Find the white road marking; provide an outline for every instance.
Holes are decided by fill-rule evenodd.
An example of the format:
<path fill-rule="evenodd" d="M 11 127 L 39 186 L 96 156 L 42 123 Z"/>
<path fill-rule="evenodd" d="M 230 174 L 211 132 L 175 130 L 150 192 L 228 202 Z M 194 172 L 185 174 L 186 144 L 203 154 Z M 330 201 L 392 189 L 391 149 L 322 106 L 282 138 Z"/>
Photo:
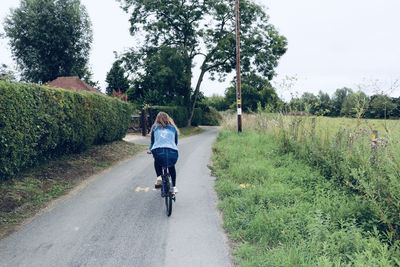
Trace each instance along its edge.
<path fill-rule="evenodd" d="M 149 187 L 143 187 L 143 188 L 139 186 L 139 188 L 138 186 L 135 190 L 135 192 L 142 192 L 140 191 L 148 192 L 150 190 Z"/>

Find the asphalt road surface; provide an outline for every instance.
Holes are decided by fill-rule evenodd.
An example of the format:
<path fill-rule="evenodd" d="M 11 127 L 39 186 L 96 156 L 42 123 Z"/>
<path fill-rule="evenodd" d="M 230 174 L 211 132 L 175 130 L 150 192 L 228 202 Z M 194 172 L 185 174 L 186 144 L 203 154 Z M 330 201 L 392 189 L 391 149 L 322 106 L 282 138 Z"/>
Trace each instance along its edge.
<path fill-rule="evenodd" d="M 200 266 L 215 267 L 232 266 L 227 239 L 221 227 L 221 219 L 216 207 L 217 200 L 213 187 L 214 181 L 207 166 L 210 160 L 212 143 L 216 140 L 217 129 L 210 127 L 202 134 L 180 140 L 180 155 L 177 166 L 177 186 L 180 191 L 174 204 L 171 217 L 165 216 L 165 206 L 159 191 L 152 190 L 155 177 L 152 157 L 144 152 L 94 177 L 88 185 L 63 199 L 22 227 L 19 231 L 0 241 L 0 266 L 53 266 L 57 267 L 66 266 L 186 266 L 193 267 Z"/>

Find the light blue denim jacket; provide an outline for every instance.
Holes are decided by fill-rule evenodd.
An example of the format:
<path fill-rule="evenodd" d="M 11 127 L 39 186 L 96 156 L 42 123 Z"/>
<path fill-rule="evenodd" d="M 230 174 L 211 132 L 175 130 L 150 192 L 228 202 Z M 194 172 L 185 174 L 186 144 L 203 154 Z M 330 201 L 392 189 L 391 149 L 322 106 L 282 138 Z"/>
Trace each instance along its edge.
<path fill-rule="evenodd" d="M 175 127 L 171 125 L 169 125 L 164 128 L 160 125 L 156 124 L 153 128 L 151 132 L 151 139 L 150 150 L 152 150 L 158 148 L 170 148 L 176 150 L 178 150 L 177 143 L 178 145 L 178 135 L 177 131 Z"/>

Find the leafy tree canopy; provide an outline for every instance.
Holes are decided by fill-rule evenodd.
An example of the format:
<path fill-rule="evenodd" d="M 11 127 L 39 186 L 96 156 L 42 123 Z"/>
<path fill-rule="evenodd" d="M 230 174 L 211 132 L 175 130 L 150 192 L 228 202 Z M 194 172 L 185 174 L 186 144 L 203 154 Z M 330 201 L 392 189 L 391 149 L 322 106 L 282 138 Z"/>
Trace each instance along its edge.
<path fill-rule="evenodd" d="M 90 20 L 86 10 L 79 0 L 21 0 L 20 6 L 12 10 L 10 14 L 6 19 L 4 25 L 6 35 L 9 39 L 13 56 L 22 72 L 21 74 L 23 79 L 28 81 L 42 83 L 52 80 L 60 76 L 78 76 L 81 78 L 87 76 L 88 70 L 87 66 L 90 47 L 92 40 L 92 33 Z"/>
<path fill-rule="evenodd" d="M 143 58 L 143 67 L 142 71 L 135 74 L 137 75 L 133 87 L 129 92 L 129 98 L 135 102 L 159 105 L 169 105 L 171 104 L 183 106 L 189 101 L 191 91 L 187 90 L 187 83 L 188 75 L 186 71 L 186 62 L 182 53 L 178 49 L 165 46 L 162 46 L 148 51 L 147 57 Z"/>
<path fill-rule="evenodd" d="M 393 99 L 386 95 L 382 94 L 378 94 L 370 97 L 369 107 L 366 115 L 371 118 L 386 118 L 391 115 L 392 115 L 396 108 L 397 107 L 393 100 Z"/>
<path fill-rule="evenodd" d="M 243 75 L 242 80 L 241 93 L 242 91 L 242 105 L 244 109 L 251 111 L 256 111 L 259 106 L 262 108 L 276 108 L 279 100 L 279 98 L 276 93 L 275 90 L 267 79 L 260 76 L 255 73 L 250 73 Z M 232 86 L 228 87 L 225 93 L 227 102 L 231 107 L 235 106 L 236 100 L 236 86 L 235 82 L 232 82 Z"/>
<path fill-rule="evenodd" d="M 218 111 L 223 111 L 229 109 L 229 105 L 225 97 L 223 96 L 217 95 L 215 94 L 209 97 L 205 97 L 204 101 L 206 105 L 207 105 L 214 108 Z"/>
<path fill-rule="evenodd" d="M 106 90 L 107 95 L 112 95 L 113 91 L 119 91 L 123 93 L 124 93 L 128 90 L 129 86 L 129 81 L 124 69 L 124 68 L 121 67 L 121 62 L 120 60 L 116 60 L 113 64 L 109 72 L 107 73 L 106 78 L 107 85 Z"/>
<path fill-rule="evenodd" d="M 145 43 L 130 53 L 135 55 L 127 58 L 131 59 L 130 70 L 137 70 L 141 66 L 139 58 L 148 56 L 147 51 L 155 47 L 166 46 L 176 48 L 181 51 L 186 62 L 185 88 L 188 92 L 192 90 L 191 81 L 193 61 L 196 56 L 201 57 L 200 73 L 191 95 L 189 103 L 192 115 L 205 73 L 209 72 L 212 78 L 224 79 L 236 66 L 234 4 L 228 0 L 171 0 L 167 1 L 149 0 L 119 0 L 125 10 L 131 14 L 131 34 L 144 33 Z M 243 73 L 255 72 L 270 79 L 275 75 L 274 69 L 277 65 L 280 57 L 285 53 L 287 43 L 286 38 L 280 35 L 271 23 L 263 8 L 251 0 L 243 0 L 240 7 L 241 13 L 241 56 Z"/>
<path fill-rule="evenodd" d="M 369 100 L 368 96 L 363 92 L 361 91 L 357 91 L 359 92 L 351 93 L 345 97 L 342 107 L 341 114 L 348 116 L 351 116 L 359 118 L 363 117 L 368 108 L 368 104 Z"/>
<path fill-rule="evenodd" d="M 347 96 L 353 93 L 353 90 L 349 88 L 343 87 L 345 88 L 337 89 L 335 92 L 332 98 L 332 102 L 333 108 L 332 115 L 337 116 L 343 115 L 342 112 L 342 107 L 345 100 Z"/>

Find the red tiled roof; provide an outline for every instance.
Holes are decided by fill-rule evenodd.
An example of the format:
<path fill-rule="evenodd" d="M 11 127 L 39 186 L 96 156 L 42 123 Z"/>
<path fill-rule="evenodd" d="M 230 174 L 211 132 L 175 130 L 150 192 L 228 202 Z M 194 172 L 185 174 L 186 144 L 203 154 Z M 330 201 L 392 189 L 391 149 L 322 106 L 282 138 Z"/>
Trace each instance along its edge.
<path fill-rule="evenodd" d="M 56 79 L 48 83 L 47 85 L 51 87 L 55 87 L 59 88 L 75 90 L 79 91 L 83 90 L 84 91 L 96 92 L 99 93 L 99 91 L 94 88 L 86 83 L 84 81 L 80 80 L 78 76 L 72 76 L 68 77 L 59 77 Z"/>

